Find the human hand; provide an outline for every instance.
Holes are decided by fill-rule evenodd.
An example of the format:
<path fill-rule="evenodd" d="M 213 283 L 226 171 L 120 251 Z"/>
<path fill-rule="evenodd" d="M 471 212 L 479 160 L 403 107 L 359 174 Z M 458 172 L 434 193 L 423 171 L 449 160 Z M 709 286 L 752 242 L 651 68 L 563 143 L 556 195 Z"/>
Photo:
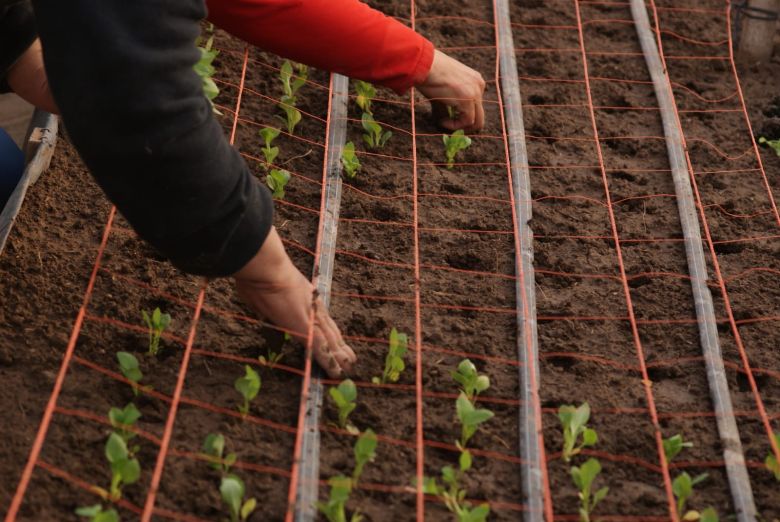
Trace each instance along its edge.
<path fill-rule="evenodd" d="M 356 360 L 355 352 L 345 343 L 339 330 L 321 299 L 315 295 L 315 290 L 312 284 L 291 262 L 275 229 L 272 229 L 267 239 L 255 257 L 234 276 L 237 291 L 240 297 L 261 317 L 271 321 L 278 327 L 289 332 L 301 342 L 306 343 L 312 314 L 312 306 L 314 310 L 314 324 L 313 355 L 315 359 L 331 378 L 339 378 L 349 371 Z"/>
<path fill-rule="evenodd" d="M 435 117 L 441 126 L 451 131 L 462 129 L 469 131 L 477 131 L 483 128 L 485 119 L 482 99 L 486 84 L 480 73 L 440 51 L 436 50 L 431 68 L 427 78 L 423 83 L 416 86 L 421 93 L 431 101 Z M 454 113 L 455 119 L 450 117 L 450 110 Z"/>

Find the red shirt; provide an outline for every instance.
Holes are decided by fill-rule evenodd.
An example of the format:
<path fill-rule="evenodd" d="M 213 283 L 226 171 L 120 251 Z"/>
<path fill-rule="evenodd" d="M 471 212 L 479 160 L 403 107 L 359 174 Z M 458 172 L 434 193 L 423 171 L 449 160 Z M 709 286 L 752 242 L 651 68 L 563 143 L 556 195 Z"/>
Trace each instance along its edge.
<path fill-rule="evenodd" d="M 260 48 L 312 66 L 388 87 L 400 93 L 425 80 L 432 65 L 434 50 L 432 43 L 408 27 L 357 0 L 207 0 L 210 21 L 232 34 Z"/>

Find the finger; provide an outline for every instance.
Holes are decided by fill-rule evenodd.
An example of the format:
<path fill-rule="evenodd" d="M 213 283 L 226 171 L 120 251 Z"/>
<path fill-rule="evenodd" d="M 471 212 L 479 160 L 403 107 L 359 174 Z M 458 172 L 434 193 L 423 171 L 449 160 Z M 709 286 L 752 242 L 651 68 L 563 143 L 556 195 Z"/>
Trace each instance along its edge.
<path fill-rule="evenodd" d="M 346 371 L 350 371 L 357 358 L 355 352 L 344 341 L 339 328 L 333 319 L 328 313 L 324 311 L 324 316 L 323 320 L 326 325 L 326 329 L 333 334 L 332 338 L 336 344 L 331 345 L 333 352 L 342 368 Z"/>
<path fill-rule="evenodd" d="M 481 97 L 475 101 L 475 119 L 472 130 L 477 131 L 481 130 L 485 124 L 485 115 L 483 103 Z"/>
<path fill-rule="evenodd" d="M 473 127 L 476 114 L 475 106 L 472 100 L 458 102 L 457 108 L 460 117 L 456 120 L 446 119 L 441 122 L 441 125 L 445 128 L 452 131 L 460 129 L 467 129 Z"/>

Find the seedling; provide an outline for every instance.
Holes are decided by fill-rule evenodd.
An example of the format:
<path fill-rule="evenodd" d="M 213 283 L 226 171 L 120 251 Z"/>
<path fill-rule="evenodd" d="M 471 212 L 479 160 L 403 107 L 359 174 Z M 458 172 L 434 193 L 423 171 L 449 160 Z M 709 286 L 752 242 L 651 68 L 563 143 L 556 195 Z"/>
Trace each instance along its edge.
<path fill-rule="evenodd" d="M 90 522 L 119 522 L 120 519 L 118 513 L 115 509 L 111 508 L 104 510 L 102 504 L 98 504 L 91 506 L 76 508 L 75 514 L 81 517 L 89 518 Z"/>
<path fill-rule="evenodd" d="M 776 480 L 780 483 L 780 463 L 777 459 L 770 447 L 769 453 L 765 460 L 765 465 L 769 471 L 773 473 Z M 780 432 L 775 432 L 774 436 L 777 446 L 780 447 Z"/>
<path fill-rule="evenodd" d="M 214 113 L 221 114 L 215 107 L 213 101 L 219 94 L 219 89 L 213 79 L 216 70 L 213 63 L 220 52 L 212 49 L 214 36 L 210 35 L 202 45 L 197 47 L 201 53 L 199 61 L 192 68 L 201 79 L 203 92 L 206 98 L 208 99 Z"/>
<path fill-rule="evenodd" d="M 452 135 L 444 135 L 443 139 L 447 161 L 447 168 L 451 170 L 454 166 L 455 158 L 458 153 L 468 148 L 471 144 L 471 138 L 465 135 L 463 129 L 455 130 Z"/>
<path fill-rule="evenodd" d="M 360 162 L 355 153 L 355 147 L 354 143 L 350 141 L 345 144 L 342 152 L 341 161 L 345 174 L 348 179 L 355 179 L 361 166 Z"/>
<path fill-rule="evenodd" d="M 770 140 L 764 137 L 759 137 L 759 144 L 764 144 L 772 148 L 779 157 L 780 155 L 780 139 Z"/>
<path fill-rule="evenodd" d="M 343 475 L 339 475 L 330 478 L 328 481 L 330 488 L 330 494 L 327 502 L 317 502 L 318 509 L 326 518 L 330 522 L 347 522 L 346 509 L 346 504 L 352 491 L 352 479 Z M 360 514 L 355 512 L 350 519 L 350 522 L 359 522 L 362 518 Z"/>
<path fill-rule="evenodd" d="M 166 328 L 170 325 L 171 317 L 169 314 L 161 312 L 160 308 L 156 308 L 150 315 L 147 311 L 142 310 L 142 317 L 148 328 L 149 344 L 149 354 L 155 356 L 158 354 L 161 337 Z"/>
<path fill-rule="evenodd" d="M 441 474 L 442 485 L 438 484 L 436 478 L 425 478 L 423 487 L 424 493 L 440 497 L 448 509 L 457 516 L 458 522 L 485 522 L 490 512 L 489 505 L 485 503 L 474 507 L 465 502 L 467 492 L 461 485 L 461 480 L 465 473 L 471 469 L 472 463 L 471 453 L 464 451 L 460 454 L 458 470 L 451 466 L 442 467 Z"/>
<path fill-rule="evenodd" d="M 404 358 L 408 350 L 408 336 L 404 333 L 400 333 L 392 327 L 389 338 L 389 345 L 388 352 L 386 356 L 384 369 L 381 377 L 373 377 L 372 382 L 376 384 L 396 383 L 399 379 L 401 374 L 405 368 Z"/>
<path fill-rule="evenodd" d="M 587 423 L 590 416 L 590 408 L 587 401 L 578 407 L 571 405 L 562 405 L 559 409 L 558 416 L 562 426 L 564 442 L 563 449 L 563 457 L 566 462 L 570 461 L 572 457 L 580 453 L 584 447 L 594 446 L 598 442 L 598 437 L 596 431 L 587 427 Z"/>
<path fill-rule="evenodd" d="M 108 416 L 111 424 L 115 431 L 123 440 L 126 444 L 137 435 L 133 429 L 137 420 L 141 417 L 141 413 L 133 403 L 129 403 L 123 408 L 112 407 L 109 412 Z M 137 448 L 130 452 L 135 453 Z"/>
<path fill-rule="evenodd" d="M 230 469 L 237 459 L 236 453 L 230 453 L 224 456 L 225 444 L 224 436 L 220 434 L 210 434 L 204 439 L 203 450 L 203 455 L 210 463 L 211 467 L 221 471 L 223 475 L 227 475 Z"/>
<path fill-rule="evenodd" d="M 372 101 L 375 97 L 377 92 L 375 87 L 370 83 L 358 80 L 355 83 L 355 89 L 357 93 L 356 101 L 358 106 L 362 109 L 362 111 L 369 114 L 373 114 L 371 107 L 372 105 Z"/>
<path fill-rule="evenodd" d="M 694 487 L 708 478 L 708 474 L 704 473 L 692 478 L 687 472 L 683 472 L 674 479 L 672 483 L 672 489 L 677 501 L 677 510 L 680 514 L 684 513 L 687 502 L 694 492 Z M 683 517 L 684 519 L 689 520 L 687 513 Z"/>
<path fill-rule="evenodd" d="M 266 182 L 269 188 L 271 189 L 273 198 L 283 200 L 285 197 L 285 188 L 291 178 L 291 174 L 287 170 L 279 169 L 271 169 L 270 173 L 266 177 Z"/>
<path fill-rule="evenodd" d="M 474 405 L 462 391 L 456 402 L 456 410 L 457 416 L 462 425 L 461 436 L 459 443 L 459 448 L 463 451 L 466 449 L 468 442 L 475 434 L 479 426 L 494 416 L 494 414 L 491 410 L 476 408 Z"/>
<path fill-rule="evenodd" d="M 364 465 L 374 460 L 376 453 L 376 448 L 378 443 L 376 434 L 369 428 L 364 433 L 359 436 L 354 448 L 355 464 L 352 477 L 353 485 L 357 485 L 363 471 Z"/>
<path fill-rule="evenodd" d="M 259 374 L 251 367 L 249 365 L 245 365 L 245 376 L 237 378 L 233 387 L 243 396 L 243 403 L 238 406 L 239 411 L 244 417 L 249 413 L 250 403 L 259 393 L 261 386 L 261 380 Z"/>
<path fill-rule="evenodd" d="M 232 475 L 228 475 L 222 478 L 220 485 L 220 492 L 222 500 L 228 506 L 231 522 L 241 522 L 246 521 L 257 506 L 257 502 L 254 497 L 244 501 L 245 493 L 245 484 L 238 476 Z"/>
<path fill-rule="evenodd" d="M 663 440 L 663 447 L 667 462 L 670 462 L 681 452 L 683 448 L 689 448 L 693 447 L 693 442 L 684 441 L 680 433 L 673 436 Z"/>
<path fill-rule="evenodd" d="M 590 517 L 599 502 L 605 498 L 609 490 L 606 486 L 599 489 L 594 493 L 592 490 L 593 483 L 602 470 L 600 462 L 596 459 L 590 458 L 579 467 L 573 465 L 570 472 L 575 485 L 578 489 L 578 495 L 580 502 L 579 512 L 580 522 L 590 522 Z"/>
<path fill-rule="evenodd" d="M 304 64 L 296 63 L 294 64 L 287 59 L 282 65 L 280 69 L 279 76 L 282 84 L 284 95 L 288 97 L 294 97 L 300 88 L 306 83 L 308 76 L 308 67 Z M 294 75 L 294 69 L 297 74 Z"/>
<path fill-rule="evenodd" d="M 116 354 L 120 369 L 123 376 L 132 383 L 133 394 L 137 396 L 139 392 L 139 386 L 138 384 L 143 377 L 143 374 L 140 369 L 138 359 L 131 353 L 121 351 Z"/>
<path fill-rule="evenodd" d="M 112 476 L 109 495 L 110 500 L 115 502 L 121 499 L 123 486 L 135 483 L 140 477 L 140 465 L 138 460 L 132 457 L 123 438 L 119 434 L 112 432 L 109 436 L 105 448 L 105 455 L 110 465 Z"/>
<path fill-rule="evenodd" d="M 382 148 L 385 145 L 392 135 L 392 131 L 384 131 L 380 124 L 376 122 L 372 115 L 365 111 L 362 116 L 362 125 L 366 133 L 362 135 L 365 142 L 369 148 L 374 150 Z"/>
<path fill-rule="evenodd" d="M 463 359 L 459 364 L 456 370 L 451 373 L 453 378 L 461 387 L 461 389 L 470 401 L 474 402 L 478 395 L 489 388 L 490 384 L 488 375 L 480 375 L 477 370 L 476 366 L 468 359 Z"/>
<path fill-rule="evenodd" d="M 261 150 L 265 158 L 266 163 L 263 167 L 267 170 L 272 166 L 279 153 L 279 147 L 272 146 L 273 141 L 279 136 L 281 130 L 271 127 L 266 127 L 259 131 L 259 135 L 264 139 L 264 146 Z"/>
<path fill-rule="evenodd" d="M 356 400 L 357 398 L 357 389 L 354 382 L 349 379 L 345 379 L 336 387 L 331 387 L 329 391 L 330 396 L 338 408 L 338 424 L 340 428 L 345 429 L 356 434 L 357 429 L 348 422 L 348 417 L 357 406 Z"/>

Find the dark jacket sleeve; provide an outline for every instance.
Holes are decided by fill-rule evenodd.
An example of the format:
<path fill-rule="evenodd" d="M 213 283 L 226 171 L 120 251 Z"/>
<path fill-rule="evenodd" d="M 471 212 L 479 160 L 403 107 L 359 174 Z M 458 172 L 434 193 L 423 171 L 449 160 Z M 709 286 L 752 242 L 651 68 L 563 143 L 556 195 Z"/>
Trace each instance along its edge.
<path fill-rule="evenodd" d="M 252 175 L 243 159 L 228 143 L 203 94 L 201 82 L 191 67 L 200 57 L 194 43 L 200 32 L 199 22 L 206 14 L 203 0 L 33 0 L 51 90 L 63 116 L 69 136 L 102 189 L 140 235 L 186 272 L 209 276 L 226 276 L 239 270 L 256 254 L 269 232 L 272 220 L 272 201 L 269 193 Z"/>
<path fill-rule="evenodd" d="M 32 7 L 29 1 L 20 1 L 0 0 L 0 93 L 9 92 L 9 88 L 6 81 L 6 75 L 9 69 L 33 43 L 36 37 L 35 22 Z"/>

